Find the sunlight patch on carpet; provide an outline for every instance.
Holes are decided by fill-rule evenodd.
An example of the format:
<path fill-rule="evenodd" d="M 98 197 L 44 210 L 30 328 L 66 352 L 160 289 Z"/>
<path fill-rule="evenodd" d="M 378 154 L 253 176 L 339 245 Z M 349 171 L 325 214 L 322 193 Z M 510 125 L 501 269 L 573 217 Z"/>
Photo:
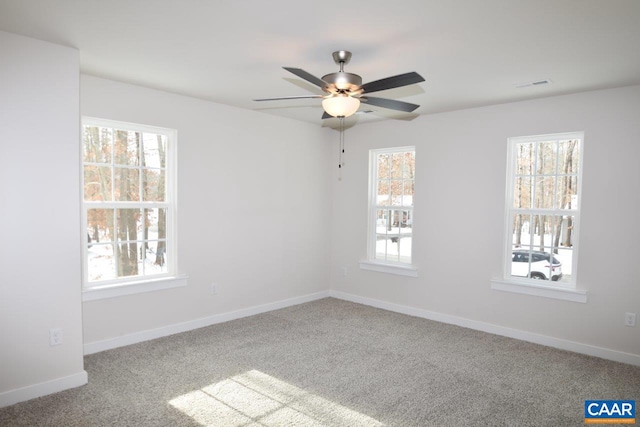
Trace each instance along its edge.
<path fill-rule="evenodd" d="M 293 425 L 298 426 L 382 426 L 383 424 L 372 418 L 256 370 L 252 370 L 247 372 L 188 393 L 171 400 L 169 404 L 184 413 L 203 426 L 232 426 L 236 427 Z"/>

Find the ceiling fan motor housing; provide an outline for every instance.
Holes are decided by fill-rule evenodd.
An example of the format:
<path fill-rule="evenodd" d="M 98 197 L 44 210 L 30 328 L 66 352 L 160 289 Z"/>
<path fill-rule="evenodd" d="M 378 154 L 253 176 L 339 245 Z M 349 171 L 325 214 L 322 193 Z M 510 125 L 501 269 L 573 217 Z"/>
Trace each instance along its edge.
<path fill-rule="evenodd" d="M 322 80 L 328 83 L 327 90 L 333 92 L 331 89 L 333 87 L 340 93 L 350 92 L 354 92 L 358 90 L 362 84 L 362 79 L 359 75 L 351 73 L 343 72 L 337 72 L 328 74 L 322 77 Z"/>

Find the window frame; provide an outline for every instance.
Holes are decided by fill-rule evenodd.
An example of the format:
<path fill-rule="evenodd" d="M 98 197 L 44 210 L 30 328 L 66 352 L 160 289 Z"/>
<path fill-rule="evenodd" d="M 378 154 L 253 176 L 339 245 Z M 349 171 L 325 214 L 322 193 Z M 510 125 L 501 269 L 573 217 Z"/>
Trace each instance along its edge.
<path fill-rule="evenodd" d="M 586 291 L 578 288 L 578 272 L 579 238 L 580 230 L 583 175 L 584 166 L 583 162 L 584 154 L 584 131 L 514 137 L 508 138 L 505 203 L 504 218 L 504 233 L 502 263 L 502 276 L 500 280 L 492 280 L 492 289 L 567 300 L 577 302 L 586 302 Z M 577 186 L 575 208 L 573 203 L 571 209 L 561 209 L 555 206 L 551 209 L 530 207 L 526 208 L 515 208 L 514 201 L 516 174 L 516 147 L 523 143 L 538 143 L 568 140 L 578 140 L 578 169 L 576 174 Z M 528 215 L 561 216 L 569 216 L 573 217 L 571 240 L 572 245 L 571 276 L 568 282 L 545 280 L 538 280 L 527 277 L 512 276 L 511 267 L 513 254 L 513 218 L 518 213 Z M 540 175 L 536 173 L 531 175 L 532 179 L 542 176 L 552 176 L 556 179 L 566 175 L 558 172 L 557 166 L 554 175 Z M 535 247 L 531 246 L 532 252 L 536 252 Z M 556 190 L 554 197 L 558 196 Z"/>
<path fill-rule="evenodd" d="M 413 181 L 414 187 L 411 206 L 381 206 L 376 203 L 377 198 L 379 175 L 377 157 L 381 154 L 388 154 L 412 152 L 415 159 L 416 153 L 415 146 L 405 146 L 401 147 L 394 147 L 374 149 L 369 150 L 369 167 L 367 233 L 367 259 L 360 262 L 360 269 L 413 277 L 417 277 L 417 269 L 414 263 L 414 245 L 415 225 L 413 221 L 415 217 L 416 171 L 415 166 Z M 390 209 L 404 211 L 409 211 L 411 219 L 411 234 L 412 242 L 411 247 L 410 262 L 383 260 L 376 259 L 377 226 L 377 211 L 380 209 Z"/>
<path fill-rule="evenodd" d="M 106 298 L 137 293 L 170 288 L 186 285 L 186 276 L 178 274 L 177 245 L 177 130 L 173 129 L 114 120 L 83 116 L 81 122 L 81 154 L 80 158 L 81 168 L 81 187 L 80 185 L 82 232 L 82 288 L 84 301 Z M 164 202 L 152 201 L 85 201 L 85 165 L 92 162 L 85 163 L 84 156 L 84 128 L 93 126 L 151 134 L 162 135 L 167 138 L 164 169 L 165 177 L 165 198 Z M 88 210 L 97 209 L 113 209 L 134 208 L 141 209 L 166 208 L 166 233 L 165 237 L 166 273 L 130 276 L 97 281 L 89 281 L 88 256 L 89 247 L 86 236 L 90 233 L 88 221 Z M 115 166 L 112 157 L 110 165 L 112 171 Z M 140 195 L 144 191 L 140 188 Z"/>

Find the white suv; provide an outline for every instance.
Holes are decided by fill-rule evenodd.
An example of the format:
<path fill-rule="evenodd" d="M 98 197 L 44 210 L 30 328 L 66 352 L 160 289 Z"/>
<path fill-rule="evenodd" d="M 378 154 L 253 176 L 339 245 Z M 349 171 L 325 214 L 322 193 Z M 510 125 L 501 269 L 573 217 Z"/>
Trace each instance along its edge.
<path fill-rule="evenodd" d="M 562 265 L 556 258 L 545 252 L 537 251 L 530 252 L 525 250 L 514 250 L 512 254 L 512 261 L 511 276 L 529 277 L 533 279 L 559 281 L 562 277 Z"/>

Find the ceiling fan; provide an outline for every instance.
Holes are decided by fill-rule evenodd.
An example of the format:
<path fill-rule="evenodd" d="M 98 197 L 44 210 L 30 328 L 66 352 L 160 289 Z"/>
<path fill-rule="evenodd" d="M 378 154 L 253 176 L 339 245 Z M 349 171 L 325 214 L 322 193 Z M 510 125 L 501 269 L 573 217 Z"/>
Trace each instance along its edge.
<path fill-rule="evenodd" d="M 324 111 L 322 119 L 333 117 L 344 118 L 353 115 L 358 109 L 361 102 L 374 106 L 406 112 L 412 112 L 420 105 L 395 100 L 368 96 L 369 93 L 416 84 L 426 80 L 416 72 L 410 72 L 362 84 L 362 79 L 359 75 L 345 72 L 344 65 L 349 63 L 352 55 L 349 51 L 340 50 L 332 53 L 333 59 L 340 67 L 338 72 L 328 74 L 319 78 L 299 68 L 283 67 L 284 69 L 317 86 L 328 94 L 324 95 L 291 96 L 272 98 L 255 99 L 254 101 L 265 101 L 312 98 L 323 98 L 322 104 Z"/>

